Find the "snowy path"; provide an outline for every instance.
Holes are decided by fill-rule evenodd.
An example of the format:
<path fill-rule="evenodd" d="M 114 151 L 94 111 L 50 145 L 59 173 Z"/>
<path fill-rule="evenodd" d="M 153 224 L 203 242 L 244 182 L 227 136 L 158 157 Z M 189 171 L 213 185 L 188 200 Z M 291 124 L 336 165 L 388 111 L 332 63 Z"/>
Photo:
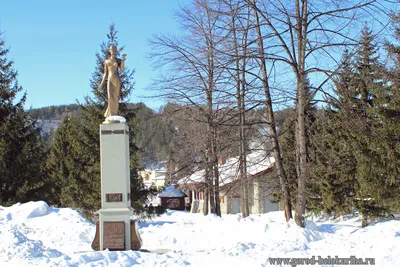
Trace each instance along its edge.
<path fill-rule="evenodd" d="M 18 204 L 11 207 L 0 207 L 0 266 L 156 266 L 269 266 L 268 257 L 295 257 L 330 256 L 349 257 L 353 255 L 359 258 L 375 257 L 376 266 L 400 266 L 400 221 L 389 221 L 376 223 L 363 229 L 357 226 L 360 224 L 358 218 L 351 218 L 341 221 L 333 221 L 318 219 L 308 222 L 306 229 L 299 228 L 293 222 L 285 223 L 280 212 L 251 216 L 245 220 L 238 215 L 226 215 L 221 218 L 181 212 L 170 212 L 152 221 L 139 224 L 141 236 L 143 240 L 143 251 L 115 252 L 106 251 L 98 252 L 92 251 L 91 244 L 95 230 L 94 225 L 83 218 L 72 209 L 59 209 L 49 208 L 45 202 L 31 202 L 24 204 Z"/>

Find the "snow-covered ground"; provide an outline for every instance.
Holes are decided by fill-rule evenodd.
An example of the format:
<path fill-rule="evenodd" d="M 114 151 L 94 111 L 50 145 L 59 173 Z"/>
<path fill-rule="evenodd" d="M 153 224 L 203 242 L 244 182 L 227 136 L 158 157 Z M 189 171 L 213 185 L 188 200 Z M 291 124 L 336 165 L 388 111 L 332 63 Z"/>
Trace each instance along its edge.
<path fill-rule="evenodd" d="M 139 224 L 143 245 L 142 249 L 150 251 L 92 251 L 91 245 L 95 232 L 95 226 L 71 209 L 65 208 L 61 209 L 51 208 L 44 202 L 31 202 L 23 204 L 17 204 L 10 207 L 0 207 L 0 266 L 152 266 L 203 266 L 207 267 L 218 266 L 269 266 L 268 257 L 294 258 L 318 256 L 370 258 L 375 258 L 375 266 L 400 266 L 400 221 L 395 220 L 375 223 L 363 229 L 359 227 L 360 223 L 359 218 L 355 217 L 335 221 L 318 218 L 308 221 L 306 229 L 299 228 L 292 222 L 286 223 L 281 212 L 250 216 L 244 219 L 237 215 L 225 215 L 221 218 L 214 216 L 171 211 L 151 221 Z"/>

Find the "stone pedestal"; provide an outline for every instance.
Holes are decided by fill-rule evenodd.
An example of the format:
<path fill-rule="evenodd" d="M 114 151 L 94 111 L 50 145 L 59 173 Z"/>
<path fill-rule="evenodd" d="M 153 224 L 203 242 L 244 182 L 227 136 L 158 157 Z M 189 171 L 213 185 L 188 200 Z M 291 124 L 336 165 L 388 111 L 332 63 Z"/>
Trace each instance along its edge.
<path fill-rule="evenodd" d="M 101 208 L 99 211 L 99 219 L 96 225 L 96 235 L 91 247 L 95 250 L 102 250 L 106 249 L 113 250 L 122 250 L 141 249 L 142 241 L 137 230 L 137 223 L 129 218 L 133 213 L 131 206 L 130 183 L 129 146 L 129 129 L 125 123 L 104 123 L 100 125 L 100 144 L 101 176 Z"/>

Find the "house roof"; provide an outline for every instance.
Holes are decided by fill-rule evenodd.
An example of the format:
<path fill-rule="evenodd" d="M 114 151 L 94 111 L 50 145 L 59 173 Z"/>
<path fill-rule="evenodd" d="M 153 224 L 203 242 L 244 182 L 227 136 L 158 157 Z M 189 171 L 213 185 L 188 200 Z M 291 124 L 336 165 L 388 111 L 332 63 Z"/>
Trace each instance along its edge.
<path fill-rule="evenodd" d="M 266 156 L 264 151 L 258 151 L 247 155 L 247 165 L 246 163 L 248 177 L 250 176 L 254 176 L 260 173 L 264 172 L 272 167 L 275 161 L 274 157 Z M 219 166 L 219 170 L 220 176 L 219 183 L 221 187 L 238 179 L 239 173 L 239 157 L 233 157 L 226 160 L 224 164 Z M 204 183 L 205 181 L 205 170 L 203 169 L 195 172 L 191 175 L 181 179 L 177 183 L 181 185 Z"/>
<path fill-rule="evenodd" d="M 158 195 L 158 197 L 185 197 L 188 196 L 184 193 L 178 188 L 174 185 L 167 185 Z"/>

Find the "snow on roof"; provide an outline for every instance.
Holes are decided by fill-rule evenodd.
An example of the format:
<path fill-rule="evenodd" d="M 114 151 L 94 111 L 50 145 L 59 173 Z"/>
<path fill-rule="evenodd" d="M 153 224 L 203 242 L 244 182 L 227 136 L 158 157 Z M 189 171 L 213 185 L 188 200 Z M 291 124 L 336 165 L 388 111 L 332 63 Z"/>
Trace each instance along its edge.
<path fill-rule="evenodd" d="M 264 151 L 258 151 L 247 155 L 247 164 L 246 164 L 248 176 L 254 175 L 267 169 L 271 167 L 275 161 L 274 157 L 270 156 L 266 156 Z M 224 164 L 219 166 L 220 179 L 219 183 L 221 187 L 222 186 L 230 183 L 237 179 L 239 174 L 239 157 L 233 157 L 226 160 Z M 205 169 L 197 171 L 188 177 L 183 178 L 178 181 L 178 185 L 179 184 L 204 183 Z"/>
<path fill-rule="evenodd" d="M 181 191 L 180 189 L 175 187 L 175 185 L 167 185 L 158 195 L 158 197 L 186 197 L 186 194 Z"/>

